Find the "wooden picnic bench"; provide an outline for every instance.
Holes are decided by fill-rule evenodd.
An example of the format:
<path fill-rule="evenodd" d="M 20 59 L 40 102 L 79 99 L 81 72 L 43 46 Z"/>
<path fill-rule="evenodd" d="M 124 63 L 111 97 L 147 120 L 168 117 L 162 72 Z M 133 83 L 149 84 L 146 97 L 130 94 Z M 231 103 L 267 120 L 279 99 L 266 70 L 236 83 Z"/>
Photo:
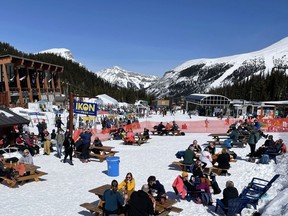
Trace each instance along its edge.
<path fill-rule="evenodd" d="M 168 200 L 167 198 L 164 202 L 158 201 L 156 201 L 156 203 L 155 214 L 153 215 L 165 216 L 169 215 L 170 212 L 174 212 L 179 213 L 183 211 L 183 209 L 181 208 L 179 208 L 172 205 L 176 204 L 176 201 L 168 198 Z"/>
<path fill-rule="evenodd" d="M 164 129 L 165 130 L 159 131 L 156 129 L 152 130 L 151 133 L 154 135 L 162 135 L 166 134 L 166 135 L 170 134 L 174 136 L 181 136 L 182 134 L 181 135 L 181 130 L 177 129 L 178 130 L 168 130 L 168 131 Z"/>
<path fill-rule="evenodd" d="M 173 160 L 172 165 L 176 165 L 181 171 L 187 171 L 191 166 L 191 164 L 185 164 L 181 161 L 174 161 Z"/>
<path fill-rule="evenodd" d="M 19 182 L 24 182 L 24 181 L 33 179 L 36 183 L 37 182 L 39 181 L 39 177 L 47 174 L 47 173 L 37 170 L 37 169 L 41 167 L 30 164 L 24 164 L 25 168 L 25 172 L 30 174 L 26 175 L 20 176 L 17 176 L 12 179 L 11 179 L 4 177 L 0 177 L 0 178 L 4 179 L 11 188 L 15 186 Z M 13 164 L 6 164 L 4 165 L 8 168 L 11 168 L 16 165 L 15 164 L 15 163 Z"/>
<path fill-rule="evenodd" d="M 147 142 L 148 140 L 147 136 L 139 134 L 136 134 L 136 139 L 137 137 L 136 142 L 138 145 L 141 145 Z"/>
<path fill-rule="evenodd" d="M 224 140 L 229 138 L 227 134 L 228 133 L 212 133 L 207 136 L 209 136 L 213 137 L 213 140 L 217 142 L 221 141 L 220 140 L 220 139 L 224 139 Z"/>
<path fill-rule="evenodd" d="M 156 205 L 155 214 L 153 215 L 159 215 L 163 216 L 164 215 L 168 215 L 171 211 L 179 213 L 184 210 L 183 209 L 176 207 L 172 206 L 177 202 L 174 200 L 170 199 L 166 199 L 165 202 L 161 202 L 157 201 Z M 98 196 L 101 201 L 103 195 L 105 191 L 106 190 L 111 188 L 111 185 L 107 184 L 100 186 L 93 189 L 89 190 L 89 192 L 94 194 Z M 94 212 L 95 214 L 96 215 L 101 214 L 101 207 L 97 206 L 96 204 L 88 203 L 84 203 L 79 206 L 81 206 L 87 209 L 91 212 Z"/>
<path fill-rule="evenodd" d="M 117 151 L 111 150 L 115 147 L 107 146 L 90 146 L 89 149 L 96 149 L 100 151 L 100 152 L 101 153 L 97 154 L 93 152 L 90 152 L 89 155 L 90 157 L 94 157 L 98 159 L 99 159 L 100 162 L 102 162 L 108 157 L 113 156 L 117 153 L 119 153 L 119 151 Z M 79 157 L 82 152 L 77 152 L 79 151 L 74 150 L 74 155 L 75 157 Z"/>
<path fill-rule="evenodd" d="M 218 175 L 222 175 L 220 174 L 224 171 L 228 171 L 230 169 L 228 168 L 229 169 L 223 168 L 221 168 L 215 165 L 212 166 L 214 167 L 210 167 L 204 168 L 204 173 L 207 173 L 208 174 L 212 172 Z"/>

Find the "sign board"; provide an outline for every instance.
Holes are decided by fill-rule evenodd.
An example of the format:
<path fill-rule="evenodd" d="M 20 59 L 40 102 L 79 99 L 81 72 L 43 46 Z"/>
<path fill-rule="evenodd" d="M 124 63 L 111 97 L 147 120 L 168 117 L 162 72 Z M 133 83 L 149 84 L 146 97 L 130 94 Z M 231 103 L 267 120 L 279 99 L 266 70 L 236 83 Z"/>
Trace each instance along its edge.
<path fill-rule="evenodd" d="M 86 115 L 95 116 L 97 115 L 97 104 L 95 103 L 91 103 L 76 101 L 74 101 L 73 105 L 74 113 L 78 114 L 82 114 Z"/>

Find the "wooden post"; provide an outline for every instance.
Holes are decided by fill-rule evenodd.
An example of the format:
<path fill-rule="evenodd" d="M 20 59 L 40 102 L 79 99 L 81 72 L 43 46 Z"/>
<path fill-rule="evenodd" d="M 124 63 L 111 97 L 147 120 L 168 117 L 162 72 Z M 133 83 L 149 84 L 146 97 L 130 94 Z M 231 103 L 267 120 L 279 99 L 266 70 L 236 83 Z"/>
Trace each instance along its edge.
<path fill-rule="evenodd" d="M 72 135 L 73 135 L 73 116 L 74 110 L 73 112 L 74 107 L 73 106 L 74 100 L 74 96 L 73 92 L 70 92 L 69 95 L 69 130 Z"/>

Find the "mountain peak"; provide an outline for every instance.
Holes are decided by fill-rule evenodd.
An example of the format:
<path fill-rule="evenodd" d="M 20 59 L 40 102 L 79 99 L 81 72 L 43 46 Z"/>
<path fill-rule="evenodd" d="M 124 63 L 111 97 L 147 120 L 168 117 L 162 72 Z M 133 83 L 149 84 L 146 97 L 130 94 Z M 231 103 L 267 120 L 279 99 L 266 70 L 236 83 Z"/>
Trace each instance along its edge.
<path fill-rule="evenodd" d="M 51 53 L 64 58 L 68 60 L 74 61 L 75 63 L 75 60 L 70 50 L 65 48 L 52 48 L 50 49 L 49 49 L 42 51 L 38 52 L 41 53 Z"/>
<path fill-rule="evenodd" d="M 205 93 L 211 88 L 215 88 L 229 84 L 242 81 L 245 79 L 249 78 L 253 75 L 261 74 L 266 74 L 270 72 L 275 68 L 282 69 L 288 69 L 288 37 L 286 37 L 281 40 L 267 47 L 257 51 L 218 58 L 205 58 L 189 60 L 179 65 L 170 71 L 166 72 L 164 76 L 157 82 L 148 88 L 147 93 L 154 94 L 158 97 L 172 97 L 182 95 L 188 95 L 194 93 Z"/>
<path fill-rule="evenodd" d="M 110 68 L 107 68 L 96 73 L 98 76 L 107 81 L 120 87 L 138 89 L 142 89 L 146 88 L 155 82 L 159 79 L 159 77 L 150 75 L 145 75 L 138 73 L 125 70 L 117 66 L 114 66 Z"/>

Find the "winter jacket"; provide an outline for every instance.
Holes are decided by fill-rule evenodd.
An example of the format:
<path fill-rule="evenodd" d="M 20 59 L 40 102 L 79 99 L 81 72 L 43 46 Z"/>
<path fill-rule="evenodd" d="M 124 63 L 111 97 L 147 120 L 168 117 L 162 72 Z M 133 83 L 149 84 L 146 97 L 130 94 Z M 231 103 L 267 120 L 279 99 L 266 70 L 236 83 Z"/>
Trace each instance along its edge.
<path fill-rule="evenodd" d="M 119 191 L 116 191 L 115 193 L 110 189 L 106 189 L 104 193 L 102 199 L 103 202 L 105 202 L 104 208 L 104 212 L 117 214 L 120 207 L 124 205 L 124 200 L 122 196 Z"/>
<path fill-rule="evenodd" d="M 56 140 L 57 144 L 63 144 L 64 140 L 65 139 L 64 134 L 57 134 L 56 136 Z"/>
<path fill-rule="evenodd" d="M 221 154 L 217 157 L 218 167 L 223 168 L 230 168 L 230 164 L 229 161 L 230 163 L 230 158 L 231 158 L 229 154 L 227 153 L 223 153 Z"/>
<path fill-rule="evenodd" d="M 149 184 L 149 187 L 150 191 L 154 191 L 157 195 L 157 197 L 161 197 L 162 195 L 166 194 L 166 192 L 164 186 L 157 180 L 156 179 L 156 183 L 151 186 Z"/>
<path fill-rule="evenodd" d="M 19 161 L 20 163 L 29 164 L 33 164 L 33 158 L 31 154 L 27 154 L 29 155 L 23 156 L 21 157 Z"/>
<path fill-rule="evenodd" d="M 184 158 L 183 163 L 188 164 L 192 164 L 194 163 L 193 159 L 194 159 L 196 154 L 195 153 L 195 152 L 189 149 L 185 150 L 184 154 Z"/>
<path fill-rule="evenodd" d="M 186 197 L 187 193 L 187 191 L 185 187 L 184 188 L 184 183 L 182 177 L 178 175 L 174 181 L 172 185 L 173 188 L 176 188 L 177 192 L 182 195 L 180 196 L 184 199 Z"/>
<path fill-rule="evenodd" d="M 90 132 L 83 132 L 85 133 L 81 133 L 80 136 L 82 140 L 82 143 L 85 144 L 90 144 L 91 142 L 92 133 Z"/>
<path fill-rule="evenodd" d="M 227 206 L 228 206 L 228 200 L 230 199 L 237 198 L 239 195 L 238 190 L 234 187 L 228 187 L 224 189 L 223 192 L 223 199 L 221 200 L 224 205 Z"/>
<path fill-rule="evenodd" d="M 206 167 L 210 167 L 214 166 L 212 164 L 212 157 L 210 153 L 211 152 L 206 151 L 202 151 L 200 158 L 199 158 L 201 162 L 208 164 L 206 166 Z"/>
<path fill-rule="evenodd" d="M 118 190 L 122 190 L 124 186 L 125 191 L 126 190 L 127 191 L 134 191 L 135 189 L 135 179 L 133 178 L 132 177 L 131 181 L 126 181 L 126 179 L 121 182 L 118 186 Z"/>
<path fill-rule="evenodd" d="M 152 201 L 148 194 L 145 192 L 141 190 L 137 191 L 134 191 L 131 195 L 130 199 L 128 203 L 128 216 L 134 216 L 138 215 L 145 216 L 152 215 L 154 214 L 154 210 Z"/>

